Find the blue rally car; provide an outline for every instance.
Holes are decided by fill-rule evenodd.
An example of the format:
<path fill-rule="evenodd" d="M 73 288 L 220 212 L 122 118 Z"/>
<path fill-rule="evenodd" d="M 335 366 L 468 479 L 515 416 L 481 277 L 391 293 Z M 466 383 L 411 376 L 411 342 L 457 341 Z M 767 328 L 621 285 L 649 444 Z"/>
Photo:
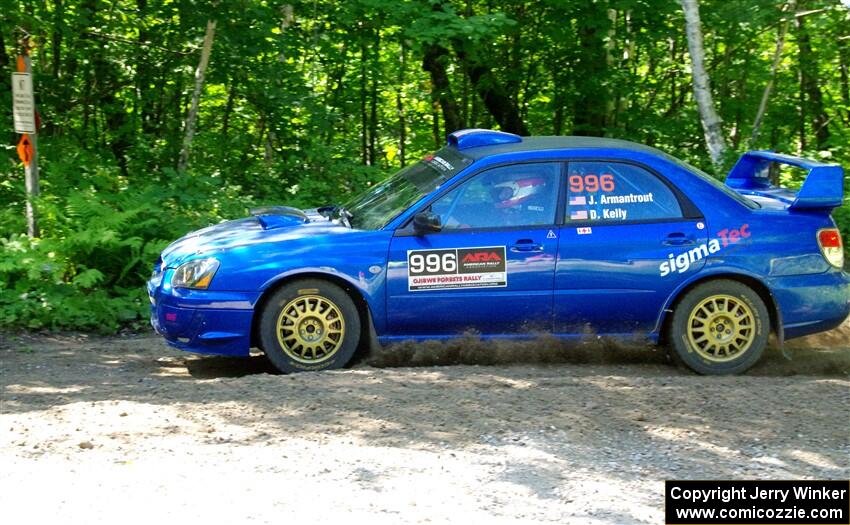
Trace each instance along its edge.
<path fill-rule="evenodd" d="M 449 339 L 471 331 L 485 338 L 529 338 L 548 333 L 561 338 L 608 337 L 666 343 L 681 360 L 699 374 L 738 374 L 753 365 L 763 353 L 771 331 L 780 341 L 838 327 L 850 312 L 850 275 L 844 272 L 842 241 L 829 212 L 843 202 L 843 168 L 765 151 L 746 152 L 732 169 L 724 185 L 692 167 L 653 148 L 619 140 L 581 137 L 523 137 L 498 131 L 470 129 L 451 134 L 445 147 L 375 186 L 345 205 L 305 210 L 278 206 L 252 211 L 253 216 L 211 226 L 182 237 L 163 252 L 148 283 L 153 327 L 174 347 L 200 353 L 246 356 L 252 346 L 259 346 L 278 369 L 285 372 L 331 369 L 346 366 L 358 349 L 403 340 Z M 797 192 L 770 184 L 770 167 L 777 162 L 808 171 L 804 182 Z"/>

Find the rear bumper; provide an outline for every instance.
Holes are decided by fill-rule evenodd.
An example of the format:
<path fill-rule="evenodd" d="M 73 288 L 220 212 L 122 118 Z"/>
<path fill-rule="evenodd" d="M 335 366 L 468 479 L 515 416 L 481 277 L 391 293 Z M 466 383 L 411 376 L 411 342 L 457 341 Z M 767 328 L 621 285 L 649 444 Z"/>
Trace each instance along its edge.
<path fill-rule="evenodd" d="M 197 353 L 236 356 L 248 356 L 250 351 L 253 308 L 260 293 L 206 291 L 198 290 L 171 289 L 170 285 L 148 282 L 148 291 L 151 302 L 151 324 L 158 334 L 162 335 L 170 346 L 183 350 Z M 166 284 L 171 279 L 164 279 Z"/>
<path fill-rule="evenodd" d="M 817 274 L 781 277 L 770 279 L 768 284 L 780 310 L 785 340 L 829 330 L 841 325 L 850 314 L 850 274 L 837 270 Z"/>

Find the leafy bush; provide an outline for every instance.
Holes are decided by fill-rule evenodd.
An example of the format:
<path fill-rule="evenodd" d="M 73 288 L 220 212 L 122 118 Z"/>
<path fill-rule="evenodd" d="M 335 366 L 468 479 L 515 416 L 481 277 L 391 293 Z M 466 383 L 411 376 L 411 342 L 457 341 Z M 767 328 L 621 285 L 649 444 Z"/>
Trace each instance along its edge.
<path fill-rule="evenodd" d="M 31 240 L 19 232 L 25 230 L 23 193 L 11 174 L 0 185 L 0 202 L 9 203 L 0 210 L 0 329 L 70 329 L 112 332 L 123 326 L 141 326 L 147 322 L 149 304 L 144 284 L 158 255 L 167 244 L 190 231 L 224 220 L 246 216 L 248 208 L 262 204 L 320 205 L 345 198 L 383 176 L 379 170 L 360 166 L 351 167 L 327 158 L 293 160 L 256 173 L 240 174 L 239 180 L 226 181 L 218 171 L 178 173 L 166 167 L 153 174 L 131 165 L 132 176 L 123 176 L 114 162 L 57 140 L 46 148 L 42 197 L 37 201 L 42 238 Z M 247 181 L 254 187 L 248 194 L 241 184 Z"/>

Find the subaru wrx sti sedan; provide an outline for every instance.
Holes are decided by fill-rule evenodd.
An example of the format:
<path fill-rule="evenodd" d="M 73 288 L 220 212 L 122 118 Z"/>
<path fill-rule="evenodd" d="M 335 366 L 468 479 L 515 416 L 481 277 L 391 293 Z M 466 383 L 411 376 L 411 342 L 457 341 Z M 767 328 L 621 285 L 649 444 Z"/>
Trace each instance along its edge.
<path fill-rule="evenodd" d="M 178 239 L 163 252 L 148 283 L 153 326 L 173 347 L 200 353 L 245 356 L 256 346 L 284 373 L 345 367 L 358 350 L 399 341 L 444 340 L 475 332 L 482 338 L 532 338 L 544 333 L 567 339 L 594 337 L 637 339 L 666 344 L 688 367 L 702 374 L 737 374 L 751 367 L 764 352 L 771 331 L 781 341 L 835 328 L 850 314 L 850 275 L 844 272 L 842 239 L 830 214 L 843 200 L 843 168 L 762 150 L 743 154 L 723 183 L 656 149 L 621 140 L 580 137 L 525 137 L 489 130 L 465 130 L 450 134 L 446 147 L 407 167 L 346 204 L 304 210 L 281 206 L 252 210 L 252 216 L 211 226 Z M 797 192 L 772 184 L 771 165 L 791 165 L 808 172 Z"/>

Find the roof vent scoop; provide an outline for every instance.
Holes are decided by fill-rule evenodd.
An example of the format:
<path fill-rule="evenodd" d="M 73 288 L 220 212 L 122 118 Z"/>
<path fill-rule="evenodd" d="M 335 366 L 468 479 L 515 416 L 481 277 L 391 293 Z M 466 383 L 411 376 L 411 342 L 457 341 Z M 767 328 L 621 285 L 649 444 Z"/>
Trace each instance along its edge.
<path fill-rule="evenodd" d="M 447 140 L 447 144 L 461 150 L 467 149 L 475 147 L 522 142 L 522 138 L 518 135 L 499 131 L 484 129 L 464 129 L 449 134 Z"/>

